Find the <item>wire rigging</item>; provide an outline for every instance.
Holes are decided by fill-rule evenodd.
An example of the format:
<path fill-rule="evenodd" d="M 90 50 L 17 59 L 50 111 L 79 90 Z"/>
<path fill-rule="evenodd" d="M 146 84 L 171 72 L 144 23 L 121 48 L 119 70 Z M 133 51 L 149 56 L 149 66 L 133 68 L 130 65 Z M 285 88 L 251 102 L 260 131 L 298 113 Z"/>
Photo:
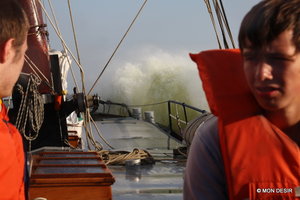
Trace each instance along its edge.
<path fill-rule="evenodd" d="M 209 15 L 210 15 L 211 20 L 214 30 L 217 40 L 219 48 L 219 49 L 223 49 L 222 48 L 218 34 L 215 21 L 214 18 L 211 7 L 209 0 L 204 0 L 205 3 L 207 7 Z"/>
<path fill-rule="evenodd" d="M 43 80 L 47 86 L 51 89 L 52 92 L 53 90 L 53 89 L 48 78 L 46 77 L 36 65 L 27 55 L 26 53 L 24 57 L 25 59 L 25 61 L 31 69 L 34 74 L 35 74 L 41 83 L 42 79 L 40 76 L 41 76 L 45 79 Z"/>
<path fill-rule="evenodd" d="M 219 24 L 219 28 L 222 35 L 224 48 L 230 48 L 228 42 L 227 43 L 227 38 L 228 36 L 230 40 L 233 48 L 235 48 L 235 46 L 231 31 L 229 25 L 225 11 L 222 1 L 223 0 L 212 0 L 218 24 Z M 219 49 L 222 49 L 222 46 L 220 40 L 218 31 L 216 27 L 216 24 L 213 12 L 212 11 L 210 0 L 204 0 L 205 3 L 207 7 L 208 12 L 210 16 L 211 20 L 218 43 Z M 226 35 L 227 32 L 227 37 Z"/>
<path fill-rule="evenodd" d="M 138 12 L 131 23 L 127 30 L 116 47 L 114 51 L 111 56 L 107 62 L 99 75 L 89 91 L 88 94 L 89 95 L 94 88 L 97 83 L 104 72 L 108 66 L 110 62 L 119 48 L 125 38 L 133 25 L 138 17 L 145 6 L 147 2 L 147 0 L 145 0 Z"/>
<path fill-rule="evenodd" d="M 81 76 L 82 86 L 83 91 L 85 91 L 84 76 L 84 71 L 81 64 L 78 61 L 71 51 L 69 47 L 68 47 L 66 43 L 57 29 L 54 24 L 54 23 L 50 17 L 44 6 L 42 4 L 41 0 L 38 0 L 39 4 L 40 2 L 41 7 L 45 13 L 54 30 L 61 41 L 65 46 L 66 48 L 66 52 L 68 52 L 79 68 Z"/>
<path fill-rule="evenodd" d="M 51 10 L 54 21 L 50 18 L 44 6 L 40 0 L 37 1 L 41 4 L 40 5 L 60 40 L 63 46 L 64 50 L 70 54 L 72 58 L 78 66 L 80 71 L 82 84 L 82 91 L 85 96 L 90 94 L 93 90 L 106 69 L 115 55 L 121 45 L 134 24 L 147 2 L 147 0 L 145 0 L 126 31 L 117 45 L 112 54 L 104 66 L 104 67 L 90 89 L 87 94 L 86 91 L 84 81 L 85 74 L 83 68 L 81 64 L 79 50 L 73 17 L 70 0 L 67 0 L 69 9 L 69 14 L 73 32 L 73 36 L 76 48 L 77 58 L 73 55 L 66 43 L 62 37 L 53 9 L 52 5 L 51 0 L 48 0 Z M 226 37 L 226 30 L 231 42 L 234 48 L 234 43 L 228 22 L 223 5 L 222 0 L 212 0 L 213 2 L 215 13 L 222 36 L 223 42 L 225 48 L 229 48 Z M 103 146 L 99 142 L 95 140 L 94 136 L 92 133 L 92 123 L 97 131 L 99 136 L 109 147 L 113 149 L 113 148 L 102 136 L 95 122 L 92 118 L 89 109 L 86 109 L 84 116 L 84 127 L 86 132 L 87 142 L 88 147 L 90 150 L 90 142 L 94 147 L 95 149 L 99 151 L 103 149 Z M 206 4 L 213 26 L 216 36 L 220 50 L 222 48 L 213 12 L 212 11 L 211 5 L 209 0 L 203 0 Z M 168 102 L 166 101 L 153 104 L 143 105 L 132 105 L 128 107 L 141 106 L 145 106 L 161 104 Z M 71 67 L 71 71 L 74 82 L 78 89 L 78 86 L 76 80 Z M 178 111 L 176 105 L 176 117 L 178 121 Z M 33 72 L 38 75 L 36 71 Z M 68 57 L 69 64 L 70 62 Z"/>
<path fill-rule="evenodd" d="M 50 17 L 47 11 L 40 0 L 38 0 L 42 9 L 46 15 L 54 30 L 61 41 L 64 47 L 65 47 L 65 51 L 68 52 L 79 68 L 81 77 L 82 87 L 82 91 L 84 95 L 85 96 L 86 96 L 85 83 L 84 84 L 85 76 L 84 71 L 80 62 L 78 61 L 70 50 L 63 38 L 58 29 L 58 27 L 56 27 L 53 21 Z M 101 144 L 95 140 L 93 136 L 91 127 L 89 109 L 88 110 L 87 108 L 84 114 L 84 126 L 86 134 L 86 136 L 93 145 L 97 150 L 101 150 L 103 148 Z M 90 149 L 89 142 L 88 144 L 88 148 Z"/>
<path fill-rule="evenodd" d="M 217 0 L 213 0 L 213 4 L 214 4 L 215 11 L 218 21 L 220 29 L 222 34 L 223 42 L 225 49 L 228 49 L 229 48 L 226 37 L 223 25 L 222 17 L 221 16 L 221 12 L 219 6 L 219 4 Z"/>
<path fill-rule="evenodd" d="M 61 31 L 60 31 L 59 27 L 54 11 L 53 7 L 52 2 L 51 0 L 48 0 L 48 2 L 51 12 L 52 16 L 54 20 L 55 26 L 59 34 L 60 35 L 61 35 Z M 73 81 L 76 87 L 78 88 L 78 86 L 75 75 L 73 71 L 73 70 L 70 59 L 67 55 L 67 61 L 70 67 L 71 74 L 73 79 Z M 62 45 L 65 52 L 67 52 L 65 44 L 62 41 Z"/>
<path fill-rule="evenodd" d="M 232 34 L 228 21 L 227 17 L 223 4 L 222 0 L 220 0 L 220 3 L 222 11 L 221 13 L 225 24 L 226 28 L 232 44 L 233 48 L 235 48 L 235 45 Z"/>
<path fill-rule="evenodd" d="M 114 149 L 114 147 L 110 144 L 109 143 L 102 135 L 99 128 L 98 129 L 97 125 L 93 119 L 91 115 L 90 116 L 91 122 L 92 122 L 97 132 L 99 137 L 112 149 Z"/>
<path fill-rule="evenodd" d="M 74 41 L 76 49 L 78 62 L 81 64 L 79 50 L 77 39 L 75 28 L 74 22 L 73 20 L 73 16 L 71 7 L 70 0 L 66 1 L 68 2 L 69 14 L 71 22 L 73 34 Z"/>

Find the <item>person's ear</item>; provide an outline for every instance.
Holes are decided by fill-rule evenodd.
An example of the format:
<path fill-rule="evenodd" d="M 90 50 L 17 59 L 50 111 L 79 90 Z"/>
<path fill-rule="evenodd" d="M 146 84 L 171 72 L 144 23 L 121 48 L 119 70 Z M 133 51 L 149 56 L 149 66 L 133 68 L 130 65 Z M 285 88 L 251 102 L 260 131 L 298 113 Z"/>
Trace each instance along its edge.
<path fill-rule="evenodd" d="M 9 56 L 12 56 L 13 44 L 14 39 L 12 38 L 11 38 L 7 40 L 0 45 L 0 63 L 4 63 L 8 61 L 7 60 L 11 57 Z"/>

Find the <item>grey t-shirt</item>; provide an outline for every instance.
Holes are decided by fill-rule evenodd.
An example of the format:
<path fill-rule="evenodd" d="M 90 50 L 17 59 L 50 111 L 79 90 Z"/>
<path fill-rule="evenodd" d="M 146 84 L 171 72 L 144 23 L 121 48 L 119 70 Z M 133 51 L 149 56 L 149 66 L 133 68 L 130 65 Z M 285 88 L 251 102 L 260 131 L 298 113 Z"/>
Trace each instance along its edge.
<path fill-rule="evenodd" d="M 184 180 L 184 200 L 228 200 L 226 181 L 223 162 L 220 150 L 218 130 L 217 123 L 217 117 L 212 117 L 199 126 L 193 139 L 188 158 L 187 163 Z"/>

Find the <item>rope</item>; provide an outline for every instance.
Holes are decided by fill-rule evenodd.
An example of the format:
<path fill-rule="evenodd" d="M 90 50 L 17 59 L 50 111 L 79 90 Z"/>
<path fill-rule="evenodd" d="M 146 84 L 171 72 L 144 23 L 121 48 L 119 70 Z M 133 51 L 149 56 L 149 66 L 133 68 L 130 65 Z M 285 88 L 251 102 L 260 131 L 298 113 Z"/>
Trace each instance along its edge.
<path fill-rule="evenodd" d="M 53 89 L 51 85 L 49 80 L 48 79 L 43 73 L 29 57 L 25 54 L 25 61 L 31 69 L 35 75 L 36 75 L 39 80 L 40 83 L 42 80 L 40 76 L 40 75 L 45 79 L 43 80 L 44 82 L 51 90 L 53 93 Z M 39 75 L 36 71 L 36 69 L 39 73 Z"/>
<path fill-rule="evenodd" d="M 122 43 L 125 38 L 139 15 L 147 2 L 147 0 L 145 0 L 138 12 L 131 23 L 127 30 L 118 44 L 111 56 L 105 65 L 103 69 L 94 83 L 88 93 L 88 96 L 94 88 L 97 83 L 104 72 L 112 59 Z"/>
<path fill-rule="evenodd" d="M 182 129 L 179 119 L 180 121 L 180 118 L 178 110 L 177 104 L 175 104 L 176 114 L 177 126 L 179 130 L 181 135 L 182 135 Z"/>
<path fill-rule="evenodd" d="M 71 144 L 70 143 L 67 138 L 66 140 L 65 138 L 64 143 L 70 147 L 72 149 L 79 149 L 79 147 L 75 147 Z"/>
<path fill-rule="evenodd" d="M 105 150 L 99 151 L 97 152 L 101 158 L 105 163 L 107 165 L 109 164 L 114 165 L 118 164 L 123 165 L 125 164 L 125 161 L 129 160 L 142 159 L 140 160 L 147 159 L 151 159 L 153 163 L 154 161 L 154 160 L 152 156 L 145 150 L 138 149 L 134 148 L 132 152 L 120 151 L 109 151 Z"/>
<path fill-rule="evenodd" d="M 223 38 L 223 43 L 225 48 L 229 48 L 229 46 L 226 37 L 226 33 L 225 28 L 226 28 L 228 37 L 230 38 L 233 48 L 235 48 L 234 42 L 231 31 L 229 25 L 226 15 L 225 10 L 223 5 L 222 0 L 212 0 L 213 2 L 214 7 L 216 16 L 218 20 L 219 27 Z M 204 0 L 204 1 L 206 4 L 214 29 L 217 38 L 218 44 L 220 49 L 222 49 L 217 29 L 216 30 L 216 25 L 209 0 Z"/>
<path fill-rule="evenodd" d="M 20 84 L 16 84 L 17 90 L 21 95 L 22 96 L 20 105 L 16 121 L 16 126 L 24 136 L 27 140 L 32 141 L 36 139 L 37 138 L 44 119 L 44 104 L 43 99 L 41 95 L 38 91 L 38 86 L 39 86 L 41 82 L 39 80 L 34 74 L 30 74 L 25 93 L 23 88 Z M 25 129 L 28 121 L 29 125 L 29 129 L 30 127 L 29 136 L 25 134 Z M 34 134 L 36 135 L 31 136 L 31 130 L 36 133 Z"/>
<path fill-rule="evenodd" d="M 62 43 L 65 48 L 65 52 L 68 52 L 79 68 L 81 77 L 82 85 L 82 91 L 84 95 L 85 96 L 86 96 L 85 83 L 84 84 L 85 76 L 84 71 L 81 64 L 79 62 L 75 57 L 66 44 L 66 43 L 62 37 L 59 30 L 58 29 L 54 24 L 48 13 L 45 8 L 41 2 L 41 0 L 38 0 L 42 9 L 46 15 L 53 28 L 57 35 L 60 39 Z M 102 145 L 93 138 L 90 122 L 89 117 L 88 111 L 89 113 L 89 109 L 87 109 L 84 116 L 84 126 L 86 133 L 86 137 L 88 145 L 89 150 L 90 148 L 89 140 L 97 150 L 101 150 L 103 149 Z M 76 83 L 76 81 L 75 83 L 78 89 L 78 87 Z M 86 126 L 89 124 L 89 127 Z M 72 69 L 71 67 L 71 71 L 72 73 Z"/>
<path fill-rule="evenodd" d="M 223 20 L 224 22 L 229 36 L 232 44 L 233 48 L 235 48 L 235 45 L 233 37 L 231 31 L 227 18 L 225 10 L 223 4 L 222 0 L 218 0 L 220 1 L 221 8 L 222 10 L 222 14 Z"/>
<path fill-rule="evenodd" d="M 45 19 L 45 24 L 48 24 L 47 19 L 44 12 L 43 14 L 42 12 L 42 18 Z M 45 0 L 41 0 L 43 1 L 43 5 L 45 6 Z"/>
<path fill-rule="evenodd" d="M 41 0 L 38 0 L 42 9 L 46 15 L 54 30 L 61 41 L 65 50 L 65 52 L 68 52 L 79 68 L 81 76 L 82 86 L 82 91 L 85 96 L 86 93 L 84 79 L 85 81 L 84 75 L 85 77 L 84 71 L 82 67 L 80 62 L 78 61 L 70 50 L 66 43 L 62 37 L 60 32 L 57 25 L 57 27 L 56 27 L 53 22 L 45 8 L 41 2 Z M 88 149 L 90 149 L 90 143 L 93 145 L 96 150 L 102 150 L 103 148 L 101 144 L 97 141 L 95 140 L 93 136 L 91 127 L 90 118 L 89 109 L 87 109 L 84 115 L 84 126 L 86 134 L 87 143 L 88 145 Z M 55 19 L 55 16 L 52 7 L 52 12 Z M 76 81 L 74 81 L 76 85 L 77 89 L 78 87 Z M 50 6 L 51 4 L 50 0 L 49 1 Z M 71 71 L 72 73 L 72 69 L 71 67 Z M 74 75 L 73 78 L 74 79 L 75 79 Z"/>
<path fill-rule="evenodd" d="M 187 147 L 178 147 L 177 149 L 178 153 L 185 157 L 186 159 L 188 157 L 187 153 L 183 151 L 187 150 L 185 148 Z"/>
<path fill-rule="evenodd" d="M 80 58 L 78 45 L 77 40 L 75 29 L 75 28 L 73 20 L 72 9 L 71 10 L 70 0 L 68 0 L 68 5 L 70 18 L 72 26 L 73 34 L 73 36 L 75 44 L 77 54 L 78 62 L 81 63 Z"/>
<path fill-rule="evenodd" d="M 92 133 L 91 122 L 91 118 L 92 120 L 90 113 L 89 114 L 89 109 L 87 109 L 84 116 L 84 126 L 86 133 L 86 137 L 89 151 L 90 150 L 91 150 L 90 146 L 89 142 L 90 143 L 94 146 L 95 150 L 99 151 L 103 150 L 103 146 L 97 141 L 95 139 Z M 86 126 L 88 125 L 89 127 Z"/>
<path fill-rule="evenodd" d="M 209 0 L 204 0 L 205 3 L 207 7 L 209 15 L 210 15 L 211 21 L 212 22 L 215 33 L 217 40 L 219 48 L 219 49 L 223 49 L 222 48 L 218 34 L 216 27 L 216 25 L 213 14 L 211 8 L 211 6 Z"/>
<path fill-rule="evenodd" d="M 180 119 L 179 116 L 175 115 L 177 116 L 175 116 L 171 114 L 170 113 L 170 117 L 178 122 L 182 123 L 183 124 L 188 125 L 188 122 L 185 121 Z"/>
<path fill-rule="evenodd" d="M 64 46 L 65 46 L 66 50 L 65 51 L 69 53 L 77 65 L 79 67 L 81 76 L 82 84 L 82 90 L 84 94 L 85 92 L 84 75 L 84 71 L 81 65 L 75 57 L 69 48 L 66 44 L 66 42 L 65 42 L 57 28 L 55 26 L 53 22 L 45 8 L 42 3 L 41 0 L 38 0 L 38 2 L 39 2 L 42 9 L 46 15 L 54 30 Z"/>
<path fill-rule="evenodd" d="M 227 42 L 225 33 L 222 20 L 222 17 L 221 17 L 219 5 L 217 0 L 213 0 L 215 11 L 217 16 L 220 29 L 222 34 L 223 40 L 223 42 L 225 49 L 228 49 L 229 47 Z"/>
<path fill-rule="evenodd" d="M 48 3 L 51 10 L 51 13 L 53 17 L 56 28 L 60 36 L 61 36 L 61 32 L 59 28 L 59 27 L 54 11 L 52 4 L 52 1 L 50 0 L 48 0 Z M 71 62 L 68 56 L 66 54 L 68 65 L 69 63 L 71 74 L 73 79 L 74 85 L 75 83 L 76 88 L 78 88 L 78 85 L 76 80 L 75 75 L 73 71 L 73 69 L 71 63 Z M 62 46 L 65 52 L 67 53 L 67 50 L 64 42 L 62 42 Z"/>
<path fill-rule="evenodd" d="M 91 116 L 90 114 L 90 119 L 94 126 L 97 132 L 99 137 L 112 149 L 114 149 L 114 147 L 108 143 L 108 141 L 104 138 L 100 132 L 100 131 L 97 126 L 95 122 Z"/>

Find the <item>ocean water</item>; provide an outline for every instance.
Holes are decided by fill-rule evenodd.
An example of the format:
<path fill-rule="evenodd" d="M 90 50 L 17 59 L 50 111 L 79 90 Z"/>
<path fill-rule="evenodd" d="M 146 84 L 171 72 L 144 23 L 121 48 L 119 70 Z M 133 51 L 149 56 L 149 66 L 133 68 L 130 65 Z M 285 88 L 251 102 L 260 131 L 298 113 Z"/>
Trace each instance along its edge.
<path fill-rule="evenodd" d="M 127 62 L 120 63 L 120 66 L 109 75 L 111 78 L 106 80 L 105 85 L 102 85 L 98 91 L 102 99 L 134 106 L 136 105 L 143 105 L 152 104 L 169 100 L 173 100 L 185 103 L 201 109 L 208 110 L 208 108 L 196 65 L 189 57 L 187 53 L 183 52 L 177 53 L 169 53 L 162 50 L 158 50 L 146 56 L 140 57 Z M 167 111 L 167 104 L 159 104 L 161 105 L 147 106 L 140 106 L 143 111 L 155 111 L 155 115 L 156 121 L 165 122 Z"/>

